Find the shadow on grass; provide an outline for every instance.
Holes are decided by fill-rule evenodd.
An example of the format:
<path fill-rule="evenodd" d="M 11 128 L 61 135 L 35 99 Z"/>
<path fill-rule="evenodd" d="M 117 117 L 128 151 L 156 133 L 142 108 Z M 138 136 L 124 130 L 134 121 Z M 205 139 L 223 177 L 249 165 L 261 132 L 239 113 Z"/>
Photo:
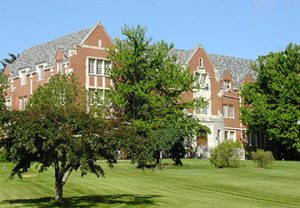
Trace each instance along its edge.
<path fill-rule="evenodd" d="M 61 204 L 56 203 L 53 199 L 49 197 L 30 199 L 24 199 L 4 200 L 0 202 L 0 206 L 5 205 L 11 204 L 10 205 L 22 204 L 22 207 L 33 207 L 44 208 L 57 207 L 61 207 L 70 208 L 68 207 L 77 208 L 85 208 L 98 206 L 103 205 L 123 204 L 135 206 L 139 207 L 140 206 L 151 205 L 155 205 L 154 199 L 162 196 L 156 195 L 141 195 L 124 194 L 120 195 L 93 195 L 89 196 L 69 197 L 64 198 L 64 202 Z"/>

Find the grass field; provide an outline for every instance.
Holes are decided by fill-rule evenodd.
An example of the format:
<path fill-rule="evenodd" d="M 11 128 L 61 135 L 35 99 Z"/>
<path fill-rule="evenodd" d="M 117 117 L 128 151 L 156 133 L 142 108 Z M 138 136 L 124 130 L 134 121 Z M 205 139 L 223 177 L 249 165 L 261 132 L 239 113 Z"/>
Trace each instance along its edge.
<path fill-rule="evenodd" d="M 195 207 L 203 208 L 208 207 L 228 207 L 232 208 L 255 207 L 281 207 L 300 207 L 300 162 L 277 161 L 274 165 L 274 169 L 262 169 L 256 168 L 252 161 L 244 161 L 242 168 L 236 169 L 214 169 L 207 160 L 184 160 L 184 167 L 173 167 L 169 166 L 162 170 L 148 170 L 144 171 L 136 169 L 133 165 L 126 161 L 119 162 L 113 169 L 106 169 L 106 178 L 98 178 L 90 174 L 82 178 L 79 173 L 73 173 L 65 186 L 64 191 L 65 202 L 63 207 L 76 207 L 80 208 L 89 207 Z M 38 207 L 42 208 L 51 207 L 55 207 L 55 203 L 50 199 L 54 192 L 53 171 L 51 170 L 39 175 L 35 169 L 25 176 L 23 180 L 16 179 L 12 181 L 6 181 L 12 164 L 6 163 L 0 163 L 0 207 Z"/>

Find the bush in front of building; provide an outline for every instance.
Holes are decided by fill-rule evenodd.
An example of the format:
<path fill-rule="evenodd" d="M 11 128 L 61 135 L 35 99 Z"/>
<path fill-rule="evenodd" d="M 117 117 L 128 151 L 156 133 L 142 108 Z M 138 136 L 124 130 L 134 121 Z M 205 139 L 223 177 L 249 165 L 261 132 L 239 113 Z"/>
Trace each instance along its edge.
<path fill-rule="evenodd" d="M 258 167 L 263 168 L 268 168 L 272 167 L 273 162 L 274 160 L 274 158 L 271 151 L 266 151 L 261 149 L 257 149 L 257 151 L 251 153 L 253 161 L 256 163 L 257 163 Z"/>
<path fill-rule="evenodd" d="M 7 162 L 8 161 L 7 157 L 7 153 L 5 149 L 4 148 L 0 148 L 0 162 Z"/>
<path fill-rule="evenodd" d="M 217 147 L 211 150 L 210 159 L 210 161 L 215 167 L 220 168 L 236 168 L 240 167 L 240 159 L 242 155 L 241 156 L 241 151 L 239 151 L 241 147 L 240 143 L 229 140 L 226 140 L 218 145 Z"/>

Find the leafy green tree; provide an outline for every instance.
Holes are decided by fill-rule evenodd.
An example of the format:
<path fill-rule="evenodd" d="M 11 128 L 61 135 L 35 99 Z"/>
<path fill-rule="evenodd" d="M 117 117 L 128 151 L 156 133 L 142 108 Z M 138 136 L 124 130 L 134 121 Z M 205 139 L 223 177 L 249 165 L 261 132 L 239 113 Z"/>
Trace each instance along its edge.
<path fill-rule="evenodd" d="M 110 77 L 114 84 L 110 99 L 114 113 L 113 117 L 119 118 L 123 122 L 128 123 L 135 136 L 125 139 L 126 143 L 125 147 L 131 158 L 141 166 L 151 162 L 156 151 L 163 149 L 170 149 L 176 142 L 193 138 L 196 133 L 202 129 L 207 129 L 199 123 L 199 121 L 186 112 L 196 107 L 204 107 L 207 103 L 202 99 L 198 99 L 191 101 L 187 101 L 182 98 L 182 94 L 188 92 L 192 92 L 194 79 L 187 69 L 176 63 L 176 57 L 170 55 L 170 51 L 173 46 L 161 41 L 154 43 L 145 36 L 146 30 L 140 26 L 133 28 L 126 26 L 122 28 L 122 34 L 126 36 L 125 40 L 116 39 L 114 47 L 109 50 L 109 57 L 112 61 L 113 65 L 110 71 Z"/>
<path fill-rule="evenodd" d="M 300 152 L 300 140 L 296 123 L 300 115 L 300 46 L 295 44 L 289 44 L 285 51 L 274 53 L 269 53 L 268 55 L 258 57 L 257 64 L 253 66 L 253 68 L 257 74 L 257 82 L 244 84 L 241 89 L 241 93 L 244 100 L 241 110 L 241 118 L 244 123 L 248 125 L 250 131 L 262 132 L 269 140 L 281 143 Z"/>
<path fill-rule="evenodd" d="M 5 97 L 7 86 L 7 80 L 4 74 L 0 72 L 0 111 L 1 113 L 4 109 L 5 111 Z"/>
<path fill-rule="evenodd" d="M 82 176 L 90 172 L 98 176 L 104 176 L 104 172 L 100 164 L 95 161 L 100 157 L 107 160 L 110 166 L 115 162 L 114 156 L 115 144 L 113 138 L 108 133 L 113 126 L 98 114 L 96 117 L 94 113 L 87 113 L 86 93 L 79 85 L 73 75 L 58 75 L 51 78 L 49 82 L 43 86 L 40 86 L 30 98 L 26 110 L 21 112 L 15 111 L 11 112 L 9 120 L 5 126 L 5 137 L 2 142 L 11 160 L 15 162 L 15 166 L 12 170 L 10 178 L 12 179 L 15 175 L 22 177 L 22 173 L 27 172 L 33 162 L 37 162 L 40 172 L 44 172 L 50 167 L 54 167 L 55 183 L 55 200 L 62 203 L 63 188 L 72 171 L 80 170 Z"/>

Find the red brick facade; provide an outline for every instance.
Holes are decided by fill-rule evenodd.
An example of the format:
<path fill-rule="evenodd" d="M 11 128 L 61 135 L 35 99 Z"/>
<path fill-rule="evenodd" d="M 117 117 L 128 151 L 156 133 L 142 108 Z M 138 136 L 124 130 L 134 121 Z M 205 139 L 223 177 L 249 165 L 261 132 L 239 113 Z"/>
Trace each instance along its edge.
<path fill-rule="evenodd" d="M 109 64 L 109 60 L 107 60 L 107 48 L 111 47 L 113 43 L 108 35 L 102 25 L 98 24 L 82 35 L 75 47 L 67 49 L 58 47 L 52 60 L 39 63 L 32 63 L 27 66 L 22 65 L 22 53 L 19 59 L 19 65 L 26 67 L 11 66 L 7 66 L 4 72 L 9 78 L 9 87 L 7 93 L 7 104 L 14 110 L 24 110 L 27 100 L 37 87 L 46 83 L 49 78 L 58 72 L 63 73 L 68 73 L 72 72 L 79 78 L 79 83 L 88 90 L 93 89 L 100 89 L 104 90 L 110 88 L 111 82 L 105 74 L 104 69 L 105 64 Z M 212 57 L 206 53 L 202 47 L 196 47 L 194 51 L 190 51 L 188 55 L 180 64 L 186 65 L 192 74 L 198 78 L 199 90 L 182 94 L 183 98 L 189 100 L 200 96 L 206 98 L 209 103 L 208 108 L 195 110 L 193 114 L 200 119 L 202 123 L 210 128 L 211 134 L 205 135 L 199 134 L 196 144 L 203 146 L 213 147 L 225 139 L 231 139 L 239 141 L 243 140 L 242 133 L 243 127 L 240 122 L 239 117 L 240 96 L 236 88 L 232 87 L 236 84 L 232 76 L 231 71 L 236 69 L 229 69 L 221 73 L 218 71 L 211 60 Z M 251 76 L 247 74 L 243 79 L 247 82 L 253 80 Z M 20 82 L 23 75 L 23 83 Z M 38 71 L 40 66 L 42 72 Z M 186 53 L 182 49 L 181 53 Z"/>

